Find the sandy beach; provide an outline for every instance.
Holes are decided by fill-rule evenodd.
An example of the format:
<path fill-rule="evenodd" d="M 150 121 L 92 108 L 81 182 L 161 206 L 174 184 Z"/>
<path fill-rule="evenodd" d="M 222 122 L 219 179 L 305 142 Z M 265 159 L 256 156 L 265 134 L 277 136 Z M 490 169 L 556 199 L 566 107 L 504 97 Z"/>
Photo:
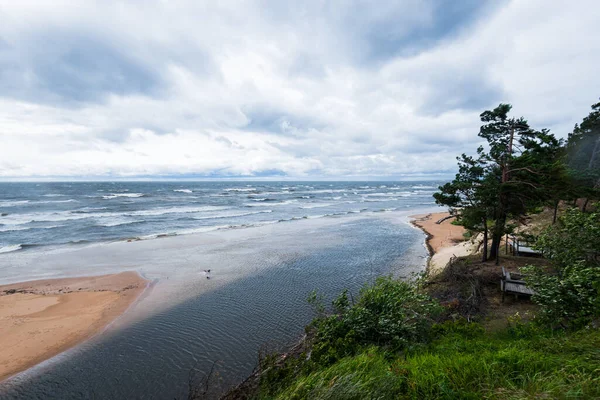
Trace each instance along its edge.
<path fill-rule="evenodd" d="M 0 347 L 0 381 L 53 356 L 79 343 L 100 331 L 129 307 L 147 286 L 147 281 L 135 272 L 123 272 L 123 273 L 99 276 L 31 281 L 0 286 L 0 335 L 2 339 Z"/>
<path fill-rule="evenodd" d="M 439 273 L 448 263 L 453 256 L 459 257 L 471 254 L 477 249 L 477 243 L 466 240 L 463 235 L 466 231 L 462 226 L 453 225 L 454 218 L 447 219 L 439 224 L 436 222 L 450 215 L 446 212 L 441 213 L 434 213 L 412 216 L 412 223 L 423 230 L 428 236 L 426 243 L 431 255 L 427 271 L 431 274 Z"/>

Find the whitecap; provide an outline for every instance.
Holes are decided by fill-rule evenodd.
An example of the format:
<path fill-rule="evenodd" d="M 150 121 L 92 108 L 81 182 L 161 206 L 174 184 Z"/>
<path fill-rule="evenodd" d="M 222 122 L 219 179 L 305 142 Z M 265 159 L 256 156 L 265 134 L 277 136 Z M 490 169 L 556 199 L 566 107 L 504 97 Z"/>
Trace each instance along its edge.
<path fill-rule="evenodd" d="M 333 205 L 329 203 L 312 203 L 314 204 L 310 204 L 299 207 L 299 208 L 304 209 L 308 209 L 319 208 L 331 206 Z"/>
<path fill-rule="evenodd" d="M 18 226 L 13 225 L 10 225 L 6 226 L 0 226 L 0 232 L 4 232 L 19 231 L 32 229 L 29 227 L 25 227 L 17 225 Z"/>
<path fill-rule="evenodd" d="M 235 213 L 211 215 L 198 217 L 192 217 L 196 220 L 214 219 L 227 218 L 241 217 L 244 216 L 254 215 L 266 213 L 272 213 L 272 210 L 262 210 L 258 211 L 249 212 L 241 213 Z"/>
<path fill-rule="evenodd" d="M 141 223 L 146 221 L 140 220 L 128 220 L 130 221 L 124 220 L 120 220 L 122 221 L 116 220 L 116 221 L 99 224 L 101 226 L 107 227 L 111 227 L 130 224 L 137 223 Z"/>
<path fill-rule="evenodd" d="M 192 190 L 188 189 L 176 189 L 172 191 L 177 192 L 191 194 L 192 192 Z"/>
<path fill-rule="evenodd" d="M 0 207 L 11 207 L 18 206 L 29 203 L 31 201 L 27 200 L 21 200 L 17 201 L 0 201 Z"/>
<path fill-rule="evenodd" d="M 47 221 L 54 222 L 89 218 L 91 214 L 72 214 L 68 211 L 62 211 L 60 212 L 53 212 L 45 213 L 41 212 L 37 213 L 17 214 L 10 214 L 2 218 L 2 224 L 9 225 L 21 225 L 36 222 L 43 222 Z"/>
<path fill-rule="evenodd" d="M 22 246 L 19 244 L 15 245 L 11 245 L 2 247 L 0 247 L 0 253 L 5 253 L 17 251 L 22 249 Z"/>
<path fill-rule="evenodd" d="M 141 193 L 113 193 L 109 195 L 102 196 L 103 199 L 114 199 L 119 197 L 136 198 L 142 197 L 145 195 Z"/>
<path fill-rule="evenodd" d="M 256 191 L 256 188 L 248 187 L 244 188 L 227 188 L 223 190 L 226 192 L 247 192 Z"/>
<path fill-rule="evenodd" d="M 142 210 L 125 213 L 120 215 L 137 216 L 158 216 L 166 214 L 189 213 L 197 213 L 204 212 L 225 210 L 226 209 L 230 209 L 230 207 L 220 206 L 203 206 L 199 207 L 179 207 L 159 208 L 146 210 Z"/>
<path fill-rule="evenodd" d="M 69 199 L 67 200 L 56 200 L 40 201 L 36 201 L 35 204 L 42 204 L 59 203 L 63 203 L 78 202 L 78 200 L 73 199 Z"/>
<path fill-rule="evenodd" d="M 250 203 L 243 204 L 247 207 L 252 207 L 267 206 L 265 207 L 278 206 L 287 205 L 296 202 L 296 200 L 285 200 L 287 201 L 279 202 L 258 202 L 250 204 Z"/>

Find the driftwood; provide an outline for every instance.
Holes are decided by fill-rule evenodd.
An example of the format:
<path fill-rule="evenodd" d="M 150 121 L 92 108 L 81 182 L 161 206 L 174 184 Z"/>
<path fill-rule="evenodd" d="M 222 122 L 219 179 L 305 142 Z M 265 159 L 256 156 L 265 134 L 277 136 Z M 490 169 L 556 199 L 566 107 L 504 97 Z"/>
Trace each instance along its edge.
<path fill-rule="evenodd" d="M 437 221 L 436 224 L 440 224 L 444 221 L 449 219 L 457 217 L 454 215 L 450 215 L 445 217 L 444 217 Z"/>

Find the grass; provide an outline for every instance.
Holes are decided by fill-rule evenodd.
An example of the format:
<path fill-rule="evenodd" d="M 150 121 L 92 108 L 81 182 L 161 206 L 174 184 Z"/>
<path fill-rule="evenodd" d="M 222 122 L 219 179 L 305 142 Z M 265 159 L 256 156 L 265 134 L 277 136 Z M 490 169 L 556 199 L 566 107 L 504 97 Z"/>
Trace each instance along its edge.
<path fill-rule="evenodd" d="M 468 324 L 456 330 L 452 324 L 446 324 L 440 337 L 428 345 L 408 350 L 402 354 L 391 354 L 376 346 L 367 347 L 354 356 L 344 358 L 329 366 L 320 367 L 315 365 L 292 380 L 290 385 L 270 393 L 269 388 L 262 387 L 260 398 L 265 399 L 487 399 L 580 399 L 600 398 L 600 331 L 591 330 L 574 333 L 555 334 L 530 331 L 522 326 L 518 329 L 512 328 L 492 334 L 486 333 L 476 324 Z"/>

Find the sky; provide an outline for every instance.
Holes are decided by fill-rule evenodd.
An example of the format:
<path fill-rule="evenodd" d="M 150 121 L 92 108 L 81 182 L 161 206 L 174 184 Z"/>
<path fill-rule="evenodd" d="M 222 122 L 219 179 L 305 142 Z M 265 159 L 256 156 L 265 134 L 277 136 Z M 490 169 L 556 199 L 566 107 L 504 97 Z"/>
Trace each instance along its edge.
<path fill-rule="evenodd" d="M 600 97 L 600 7 L 596 0 L 406 0 L 204 1 L 200 0 L 66 1 L 0 0 L 0 180 L 157 179 L 298 179 L 390 180 L 451 178 L 456 170 L 456 155 L 473 152 L 479 144 L 480 113 L 501 103 L 513 104 L 513 116 L 524 116 L 535 129 L 548 128 L 556 135 L 564 138 Z"/>

